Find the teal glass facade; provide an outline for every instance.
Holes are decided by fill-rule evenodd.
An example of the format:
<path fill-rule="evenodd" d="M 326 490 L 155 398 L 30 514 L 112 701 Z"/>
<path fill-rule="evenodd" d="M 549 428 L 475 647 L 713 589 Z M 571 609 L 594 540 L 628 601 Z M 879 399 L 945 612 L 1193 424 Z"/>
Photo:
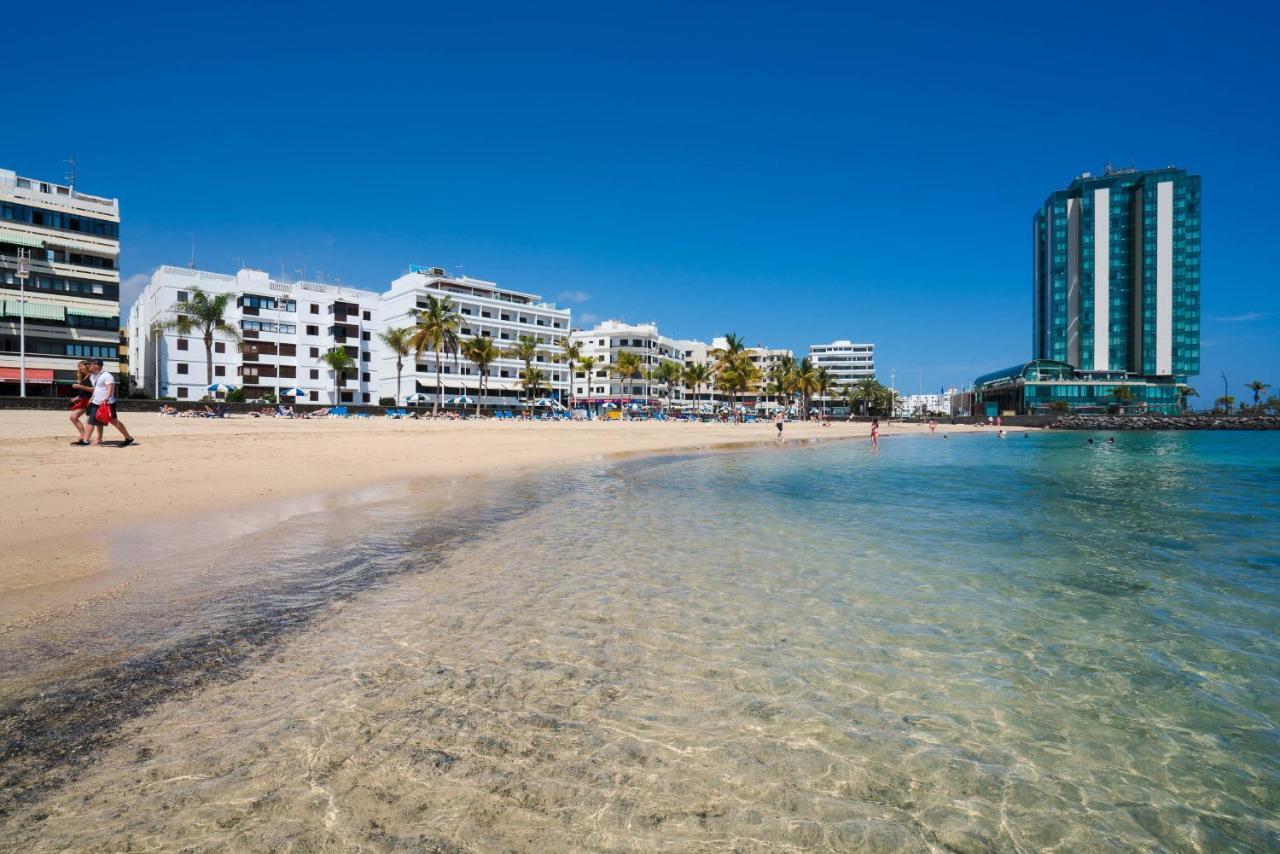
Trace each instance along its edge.
<path fill-rule="evenodd" d="M 1201 206 L 1201 177 L 1173 167 L 1156 170 L 1109 170 L 1101 176 L 1084 175 L 1050 196 L 1033 217 L 1033 358 L 1067 362 L 1079 370 L 1121 370 L 1144 376 L 1190 377 L 1199 373 Z"/>

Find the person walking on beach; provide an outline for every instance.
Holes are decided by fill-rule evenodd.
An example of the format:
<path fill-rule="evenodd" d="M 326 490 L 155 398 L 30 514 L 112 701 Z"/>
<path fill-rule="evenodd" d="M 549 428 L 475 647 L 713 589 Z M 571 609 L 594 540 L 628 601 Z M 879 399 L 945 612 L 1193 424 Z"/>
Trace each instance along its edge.
<path fill-rule="evenodd" d="M 873 447 L 878 447 L 878 439 L 880 430 L 879 426 L 878 417 L 872 421 L 870 436 L 871 436 L 871 443 Z"/>
<path fill-rule="evenodd" d="M 116 408 L 116 384 L 114 376 L 104 370 L 102 360 L 96 359 L 89 362 L 93 381 L 89 409 L 89 423 L 86 430 L 85 438 L 89 440 L 89 444 L 101 446 L 102 442 L 104 426 L 109 423 L 125 437 L 121 447 L 127 447 L 134 444 L 134 440 L 123 423 L 118 420 Z M 92 441 L 96 426 L 97 440 Z"/>
<path fill-rule="evenodd" d="M 774 420 L 777 432 L 777 439 L 779 442 L 783 441 L 783 433 L 785 418 L 783 411 L 779 410 L 776 414 Z"/>
<path fill-rule="evenodd" d="M 77 446 L 84 446 L 89 444 L 86 434 L 86 424 L 83 419 L 90 402 L 92 389 L 88 360 L 81 360 L 76 367 L 76 379 L 72 386 L 75 393 L 70 405 L 70 414 L 69 419 L 76 431 L 77 441 L 70 444 Z"/>
<path fill-rule="evenodd" d="M 930 419 L 928 423 L 929 430 L 931 437 L 935 434 L 937 424 L 935 419 Z"/>

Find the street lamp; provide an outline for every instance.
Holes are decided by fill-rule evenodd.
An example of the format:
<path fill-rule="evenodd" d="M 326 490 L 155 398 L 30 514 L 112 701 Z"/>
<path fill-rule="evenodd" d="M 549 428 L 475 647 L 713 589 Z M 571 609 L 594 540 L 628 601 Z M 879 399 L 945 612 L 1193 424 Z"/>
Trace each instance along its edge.
<path fill-rule="evenodd" d="M 28 262 L 30 255 L 30 250 L 19 246 L 18 251 L 18 267 L 16 276 L 19 281 L 19 332 L 20 354 L 20 369 L 19 373 L 20 397 L 25 398 L 26 394 L 25 330 L 25 284 L 29 274 Z"/>

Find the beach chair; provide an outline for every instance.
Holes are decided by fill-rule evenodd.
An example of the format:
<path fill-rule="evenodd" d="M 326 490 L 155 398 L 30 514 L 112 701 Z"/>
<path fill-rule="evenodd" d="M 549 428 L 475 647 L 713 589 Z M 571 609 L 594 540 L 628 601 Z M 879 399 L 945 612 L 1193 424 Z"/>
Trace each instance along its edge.
<path fill-rule="evenodd" d="M 401 417 L 398 410 L 394 409 L 388 409 L 384 411 L 384 417 L 391 419 L 397 419 Z"/>
<path fill-rule="evenodd" d="M 339 417 L 344 418 L 348 417 L 348 408 L 345 406 L 334 406 L 329 409 L 328 416 L 331 417 Z"/>

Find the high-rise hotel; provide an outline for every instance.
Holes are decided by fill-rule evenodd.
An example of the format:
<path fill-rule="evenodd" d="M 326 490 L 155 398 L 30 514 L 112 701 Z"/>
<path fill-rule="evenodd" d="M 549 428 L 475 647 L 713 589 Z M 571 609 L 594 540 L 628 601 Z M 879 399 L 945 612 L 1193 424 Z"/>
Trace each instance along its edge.
<path fill-rule="evenodd" d="M 25 349 L 25 393 L 30 396 L 56 396 L 69 393 L 77 361 L 83 358 L 101 358 L 109 371 L 118 372 L 119 324 L 119 200 L 87 195 L 71 187 L 19 176 L 14 172 L 0 168 L 0 395 L 18 395 L 22 370 L 21 350 Z"/>
<path fill-rule="evenodd" d="M 1052 193 L 1032 218 L 1032 361 L 1016 368 L 991 374 L 975 380 L 975 394 L 989 411 L 1037 411 L 1065 405 L 1074 410 L 1100 410 L 1127 405 L 1167 413 L 1179 411 L 1187 379 L 1200 371 L 1201 177 L 1170 166 L 1157 170 L 1106 169 L 1102 175 L 1082 174 L 1065 189 Z"/>
<path fill-rule="evenodd" d="M 1177 168 L 1158 170 L 1109 170 L 1099 177 L 1085 173 L 1064 190 L 1053 193 L 1033 217 L 1034 358 L 1065 362 L 1080 371 L 1121 371 L 1149 377 L 1189 377 L 1199 373 L 1200 204 L 1200 177 Z"/>

